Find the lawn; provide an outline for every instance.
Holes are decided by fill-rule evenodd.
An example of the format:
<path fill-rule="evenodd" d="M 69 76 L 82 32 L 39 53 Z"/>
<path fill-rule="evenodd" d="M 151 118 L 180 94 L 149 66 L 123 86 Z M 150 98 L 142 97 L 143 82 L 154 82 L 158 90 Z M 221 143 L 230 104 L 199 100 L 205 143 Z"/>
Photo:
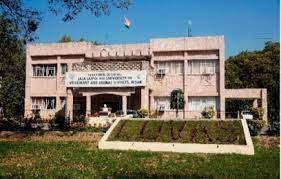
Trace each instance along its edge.
<path fill-rule="evenodd" d="M 237 144 L 244 145 L 246 144 L 242 126 L 241 121 L 237 120 L 229 121 L 216 121 L 212 120 L 208 121 L 177 121 L 149 120 L 151 121 L 143 120 L 121 120 L 114 129 L 108 139 L 110 141 L 130 141 L 153 142 L 164 142 L 187 143 L 214 144 Z"/>
<path fill-rule="evenodd" d="M 255 155 L 251 156 L 232 154 L 195 154 L 148 152 L 122 151 L 102 150 L 97 149 L 97 143 L 100 138 L 100 133 L 88 132 L 65 133 L 61 132 L 33 133 L 24 133 L 24 136 L 20 133 L 9 133 L 5 135 L 1 135 L 4 132 L 0 132 L 0 176 L 5 177 L 9 176 L 36 177 L 44 178 L 57 177 L 68 177 L 75 178 L 79 177 L 108 176 L 118 177 L 122 178 L 126 176 L 154 176 L 157 178 L 163 178 L 171 175 L 179 178 L 183 176 L 206 177 L 228 177 L 279 178 L 279 148 L 278 146 L 279 138 L 254 138 L 255 150 Z"/>

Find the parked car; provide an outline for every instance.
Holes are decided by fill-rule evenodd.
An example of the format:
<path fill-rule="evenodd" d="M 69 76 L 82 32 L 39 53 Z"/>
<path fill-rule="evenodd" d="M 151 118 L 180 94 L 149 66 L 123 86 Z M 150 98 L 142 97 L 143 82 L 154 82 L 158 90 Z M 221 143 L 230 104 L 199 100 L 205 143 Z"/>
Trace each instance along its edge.
<path fill-rule="evenodd" d="M 132 110 L 128 109 L 127 112 L 127 117 L 134 118 L 138 118 L 139 116 L 136 110 Z M 124 111 L 120 110 L 116 112 L 116 116 L 120 116 L 124 113 L 122 112 Z"/>
<path fill-rule="evenodd" d="M 242 111 L 241 113 L 242 119 L 248 120 L 252 120 L 253 118 L 253 116 L 251 112 L 249 111 Z"/>

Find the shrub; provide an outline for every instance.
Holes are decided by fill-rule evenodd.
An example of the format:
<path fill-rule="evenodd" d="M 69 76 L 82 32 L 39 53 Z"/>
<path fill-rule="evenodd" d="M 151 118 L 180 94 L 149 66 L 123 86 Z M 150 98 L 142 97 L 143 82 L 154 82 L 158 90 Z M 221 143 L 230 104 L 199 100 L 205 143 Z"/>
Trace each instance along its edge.
<path fill-rule="evenodd" d="M 150 111 L 149 116 L 149 118 L 157 118 L 159 116 L 158 111 Z"/>
<path fill-rule="evenodd" d="M 74 115 L 73 120 L 74 124 L 76 122 L 80 123 L 78 122 L 85 123 L 86 121 L 86 119 L 84 115 L 78 115 L 80 116 L 75 116 Z"/>
<path fill-rule="evenodd" d="M 112 118 L 116 117 L 116 114 L 114 113 L 110 113 L 109 117 Z"/>
<path fill-rule="evenodd" d="M 264 109 L 260 107 L 256 108 L 251 108 L 251 110 L 250 110 L 253 115 L 253 119 L 256 120 L 262 120 L 263 119 Z"/>
<path fill-rule="evenodd" d="M 280 122 L 276 121 L 270 121 L 267 132 L 267 135 L 274 136 L 280 136 Z"/>
<path fill-rule="evenodd" d="M 250 133 L 254 136 L 259 135 L 259 132 L 260 134 L 262 128 L 266 125 L 266 121 L 264 120 L 257 120 L 253 119 L 255 120 L 247 120 L 248 125 Z"/>
<path fill-rule="evenodd" d="M 213 107 L 208 107 L 204 108 L 204 109 L 201 113 L 201 115 L 205 118 L 210 119 L 214 117 L 215 115 L 215 111 Z"/>
<path fill-rule="evenodd" d="M 172 109 L 176 109 L 176 117 L 178 117 L 178 110 L 180 109 L 184 109 L 185 102 L 184 97 L 184 92 L 180 89 L 176 89 L 172 91 L 171 94 L 170 108 Z"/>
<path fill-rule="evenodd" d="M 137 112 L 140 117 L 140 118 L 144 118 L 148 116 L 149 113 L 147 109 L 142 108 L 138 110 L 137 111 Z"/>
<path fill-rule="evenodd" d="M 54 117 L 52 121 L 53 121 L 53 124 L 58 125 L 56 126 L 60 128 L 64 128 L 64 129 L 69 127 L 69 121 L 66 119 L 65 114 L 63 110 L 59 110 L 61 111 L 56 112 Z"/>

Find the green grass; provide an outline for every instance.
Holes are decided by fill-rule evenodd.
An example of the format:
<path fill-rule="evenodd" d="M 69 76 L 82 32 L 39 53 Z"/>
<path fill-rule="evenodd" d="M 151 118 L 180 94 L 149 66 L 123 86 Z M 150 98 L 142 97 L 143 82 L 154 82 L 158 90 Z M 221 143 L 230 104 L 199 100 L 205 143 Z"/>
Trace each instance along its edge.
<path fill-rule="evenodd" d="M 123 151 L 101 150 L 96 149 L 97 141 L 89 142 L 39 142 L 21 140 L 13 142 L 0 142 L 0 177 L 14 176 L 47 178 L 54 177 L 69 177 L 73 178 L 99 176 L 117 176 L 121 177 L 128 176 L 157 176 L 160 178 L 171 175 L 183 176 L 208 177 L 234 177 L 268 178 L 279 178 L 279 148 L 266 148 L 257 144 L 257 140 L 254 140 L 255 146 L 255 155 L 251 156 L 232 154 L 192 154 L 149 152 Z"/>
<path fill-rule="evenodd" d="M 175 121 L 143 120 L 121 120 L 117 126 L 116 126 L 111 134 L 108 139 L 110 141 L 134 141 L 157 142 L 166 142 L 189 143 L 214 144 L 236 144 L 245 145 L 245 139 L 241 122 L 237 120 L 229 121 Z"/>

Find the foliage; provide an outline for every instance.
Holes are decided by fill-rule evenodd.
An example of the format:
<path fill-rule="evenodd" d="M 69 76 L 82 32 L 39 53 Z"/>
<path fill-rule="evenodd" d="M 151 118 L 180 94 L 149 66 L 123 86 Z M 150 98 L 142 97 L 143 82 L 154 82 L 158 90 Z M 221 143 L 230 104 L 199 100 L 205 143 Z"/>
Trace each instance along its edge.
<path fill-rule="evenodd" d="M 15 27 L 16 30 L 17 28 L 16 37 L 17 39 L 21 39 L 24 41 L 23 42 L 35 40 L 34 35 L 34 33 L 37 29 L 42 18 L 41 15 L 38 10 L 37 10 L 30 8 L 25 8 L 23 4 L 22 0 L 0 0 L 0 8 L 1 16 L 3 15 L 7 19 L 9 19 L 11 26 Z"/>
<path fill-rule="evenodd" d="M 73 116 L 73 120 L 74 124 L 75 122 L 79 122 L 86 123 L 86 119 L 84 115 L 80 115 L 78 116 Z"/>
<path fill-rule="evenodd" d="M 24 97 L 25 65 L 25 60 L 24 49 L 21 43 L 18 39 L 17 35 L 18 29 L 10 20 L 3 16 L 0 16 L 0 37 L 1 41 L 0 46 L 0 75 L 2 78 L 2 83 L 0 91 L 0 106 L 3 107 L 4 116 L 9 118 L 10 117 L 23 114 L 24 108 Z"/>
<path fill-rule="evenodd" d="M 220 144 L 245 144 L 245 139 L 242 126 L 241 121 L 237 120 L 233 121 L 176 121 L 151 120 L 121 120 L 113 130 L 111 134 L 108 139 L 110 141 L 133 141 L 156 142 L 166 142 L 189 143 L 197 143 Z"/>
<path fill-rule="evenodd" d="M 266 124 L 266 122 L 267 121 L 263 120 L 264 109 L 260 107 L 256 108 L 251 108 L 251 110 L 250 110 L 253 116 L 253 120 L 247 120 L 247 121 L 251 135 L 255 136 L 260 134 L 261 131 Z"/>
<path fill-rule="evenodd" d="M 252 136 L 254 136 L 259 135 L 262 129 L 266 124 L 266 121 L 264 120 L 258 120 L 252 119 L 254 120 L 247 120 L 248 125 L 249 129 L 250 132 Z"/>
<path fill-rule="evenodd" d="M 210 119 L 214 117 L 215 116 L 215 112 L 214 107 L 208 107 L 204 108 L 204 109 L 201 113 L 201 115 L 205 118 Z"/>
<path fill-rule="evenodd" d="M 72 38 L 70 37 L 72 36 L 67 35 L 63 35 L 59 41 L 57 42 L 62 43 L 73 42 Z"/>
<path fill-rule="evenodd" d="M 142 108 L 138 110 L 137 111 L 137 112 L 140 117 L 140 118 L 144 118 L 148 116 L 149 115 L 149 111 L 146 109 Z"/>
<path fill-rule="evenodd" d="M 263 120 L 264 109 L 260 107 L 256 108 L 251 108 L 251 112 L 253 116 L 253 119 L 256 120 Z"/>
<path fill-rule="evenodd" d="M 159 117 L 159 111 L 153 111 L 155 110 L 149 112 L 149 118 L 155 118 Z"/>
<path fill-rule="evenodd" d="M 269 121 L 267 133 L 267 135 L 272 136 L 280 136 L 280 122 L 278 121 Z"/>
<path fill-rule="evenodd" d="M 179 109 L 183 109 L 185 104 L 184 95 L 183 91 L 180 89 L 176 89 L 171 92 L 171 97 L 170 108 L 172 109 L 176 109 L 176 114 L 178 118 L 178 111 Z"/>
<path fill-rule="evenodd" d="M 76 1 L 64 0 L 48 0 L 48 10 L 56 15 L 61 14 L 63 15 L 62 21 L 68 21 L 73 20 L 77 15 L 83 11 L 89 11 L 93 15 L 97 17 L 104 15 L 109 15 L 112 7 L 122 9 L 126 9 L 130 6 L 131 2 L 130 0 L 109 0 L 111 1 L 104 0 L 100 1 L 92 0 L 80 0 Z M 1 15 L 5 15 L 18 30 L 19 30 L 17 34 L 18 38 L 23 40 L 23 42 L 32 41 L 36 39 L 35 32 L 39 26 L 40 22 L 42 19 L 42 15 L 38 9 L 34 9 L 29 7 L 27 9 L 22 0 L 0 0 L 0 9 Z"/>
<path fill-rule="evenodd" d="M 59 129 L 66 129 L 70 127 L 69 124 L 70 126 L 69 122 L 65 116 L 65 114 L 63 110 L 60 110 L 56 112 L 54 117 L 52 121 L 53 121 L 52 125 L 53 127 L 57 127 Z"/>
<path fill-rule="evenodd" d="M 88 11 L 95 16 L 108 15 L 110 14 L 110 9 L 111 7 L 115 7 L 121 9 L 128 9 L 129 5 L 131 4 L 131 0 L 109 0 L 111 1 L 103 0 L 98 1 L 94 0 L 82 0 L 76 1 L 56 0 L 49 0 L 49 10 L 55 14 L 61 13 L 65 14 L 63 16 L 63 21 L 69 21 L 74 19 L 77 15 L 83 11 Z"/>
<path fill-rule="evenodd" d="M 225 63 L 225 84 L 226 88 L 267 88 L 268 94 L 268 106 L 269 120 L 279 121 L 279 108 L 280 98 L 279 94 L 280 82 L 280 46 L 279 42 L 272 42 L 268 41 L 265 45 L 264 49 L 260 51 L 254 51 L 252 52 L 244 51 L 235 56 L 229 58 Z M 245 102 L 240 102 L 236 101 L 232 102 L 226 103 L 227 110 L 231 109 L 233 113 L 234 112 L 241 111 L 241 104 L 245 105 Z M 249 106 L 248 103 L 246 106 Z"/>

